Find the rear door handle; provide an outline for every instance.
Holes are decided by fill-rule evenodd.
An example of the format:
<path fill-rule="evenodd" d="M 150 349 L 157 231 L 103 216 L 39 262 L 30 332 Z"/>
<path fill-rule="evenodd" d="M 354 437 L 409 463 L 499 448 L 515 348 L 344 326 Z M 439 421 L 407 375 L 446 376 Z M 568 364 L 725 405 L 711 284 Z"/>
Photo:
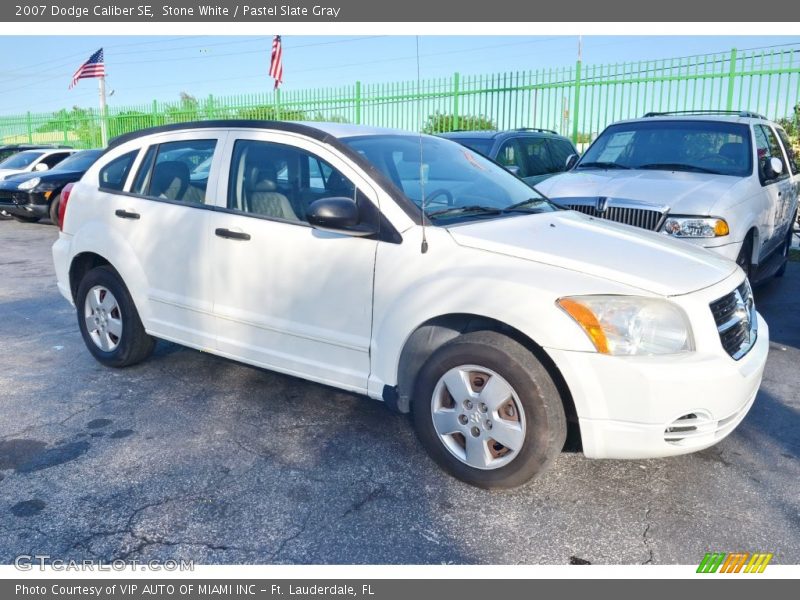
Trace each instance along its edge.
<path fill-rule="evenodd" d="M 233 231 L 225 228 L 217 228 L 215 231 L 215 235 L 222 238 L 245 241 L 252 239 L 250 235 L 246 233 L 237 231 Z"/>
<path fill-rule="evenodd" d="M 137 220 L 140 219 L 140 214 L 135 212 L 126 211 L 126 210 L 119 209 L 115 211 L 115 215 L 120 218 Z"/>

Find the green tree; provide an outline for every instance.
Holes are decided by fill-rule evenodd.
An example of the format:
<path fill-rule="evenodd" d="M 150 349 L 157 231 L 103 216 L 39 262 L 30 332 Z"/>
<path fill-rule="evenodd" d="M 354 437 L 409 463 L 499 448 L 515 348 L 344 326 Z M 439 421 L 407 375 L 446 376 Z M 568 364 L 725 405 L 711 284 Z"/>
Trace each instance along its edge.
<path fill-rule="evenodd" d="M 455 115 L 444 113 L 437 112 L 429 115 L 423 129 L 424 133 L 440 133 L 458 130 L 493 130 L 497 128 L 490 118 L 480 115 L 469 115 L 459 116 L 458 121 L 458 127 L 455 126 Z"/>

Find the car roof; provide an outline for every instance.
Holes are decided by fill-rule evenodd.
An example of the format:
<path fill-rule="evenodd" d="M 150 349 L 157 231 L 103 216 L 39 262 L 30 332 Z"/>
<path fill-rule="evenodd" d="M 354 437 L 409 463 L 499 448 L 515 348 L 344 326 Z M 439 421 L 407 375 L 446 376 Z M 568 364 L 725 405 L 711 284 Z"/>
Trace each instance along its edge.
<path fill-rule="evenodd" d="M 444 132 L 436 135 L 449 139 L 494 139 L 504 137 L 510 137 L 520 135 L 565 138 L 554 130 L 550 130 L 538 128 L 518 128 L 507 130 L 457 130 L 449 132 Z"/>
<path fill-rule="evenodd" d="M 160 133 L 208 129 L 259 129 L 285 131 L 303 134 L 322 140 L 331 138 L 344 139 L 355 137 L 385 135 L 418 135 L 413 132 L 405 130 L 344 123 L 322 122 L 292 121 L 243 120 L 231 119 L 229 120 L 212 120 L 178 123 L 148 128 L 121 135 L 109 141 L 108 148 L 112 148 L 128 141 L 139 138 Z"/>
<path fill-rule="evenodd" d="M 651 122 L 656 120 L 663 121 L 679 121 L 722 122 L 748 124 L 775 124 L 767 118 L 748 113 L 730 114 L 702 113 L 700 114 L 664 114 L 652 113 L 642 117 L 617 121 L 613 124 L 624 123 Z"/>

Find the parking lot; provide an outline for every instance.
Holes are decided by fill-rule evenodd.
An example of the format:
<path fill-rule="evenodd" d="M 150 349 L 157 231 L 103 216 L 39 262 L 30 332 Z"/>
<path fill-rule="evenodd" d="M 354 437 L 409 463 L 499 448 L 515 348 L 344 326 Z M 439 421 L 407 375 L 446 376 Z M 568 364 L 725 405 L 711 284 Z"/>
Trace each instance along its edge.
<path fill-rule="evenodd" d="M 56 290 L 50 251 L 57 230 L 49 225 L 0 221 L 0 563 L 11 563 L 18 554 L 46 554 L 60 559 L 183 558 L 202 563 L 528 563 L 696 564 L 707 550 L 775 552 L 774 563 L 800 563 L 800 262 L 790 263 L 786 277 L 756 290 L 757 304 L 771 327 L 771 349 L 763 386 L 750 415 L 728 439 L 704 452 L 670 459 L 638 461 L 587 460 L 579 451 L 564 452 L 547 474 L 525 487 L 507 492 L 489 492 L 466 486 L 441 472 L 418 445 L 408 419 L 388 412 L 380 403 L 162 342 L 151 359 L 128 370 L 110 370 L 99 365 L 84 348 L 73 310 Z M 675 394 L 692 394 L 675 381 Z"/>

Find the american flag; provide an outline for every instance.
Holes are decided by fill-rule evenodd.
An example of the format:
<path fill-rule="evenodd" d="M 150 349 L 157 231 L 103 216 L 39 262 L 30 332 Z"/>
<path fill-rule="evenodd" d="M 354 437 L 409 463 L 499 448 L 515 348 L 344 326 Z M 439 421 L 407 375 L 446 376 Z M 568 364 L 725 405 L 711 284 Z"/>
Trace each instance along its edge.
<path fill-rule="evenodd" d="M 101 48 L 96 52 L 84 63 L 79 67 L 73 75 L 69 88 L 70 89 L 76 85 L 80 79 L 87 78 L 93 78 L 104 77 L 105 73 L 103 49 Z"/>
<path fill-rule="evenodd" d="M 274 89 L 278 89 L 282 81 L 283 72 L 282 59 L 282 49 L 281 36 L 275 35 L 273 40 L 270 66 L 269 71 L 269 76 L 275 79 Z"/>

